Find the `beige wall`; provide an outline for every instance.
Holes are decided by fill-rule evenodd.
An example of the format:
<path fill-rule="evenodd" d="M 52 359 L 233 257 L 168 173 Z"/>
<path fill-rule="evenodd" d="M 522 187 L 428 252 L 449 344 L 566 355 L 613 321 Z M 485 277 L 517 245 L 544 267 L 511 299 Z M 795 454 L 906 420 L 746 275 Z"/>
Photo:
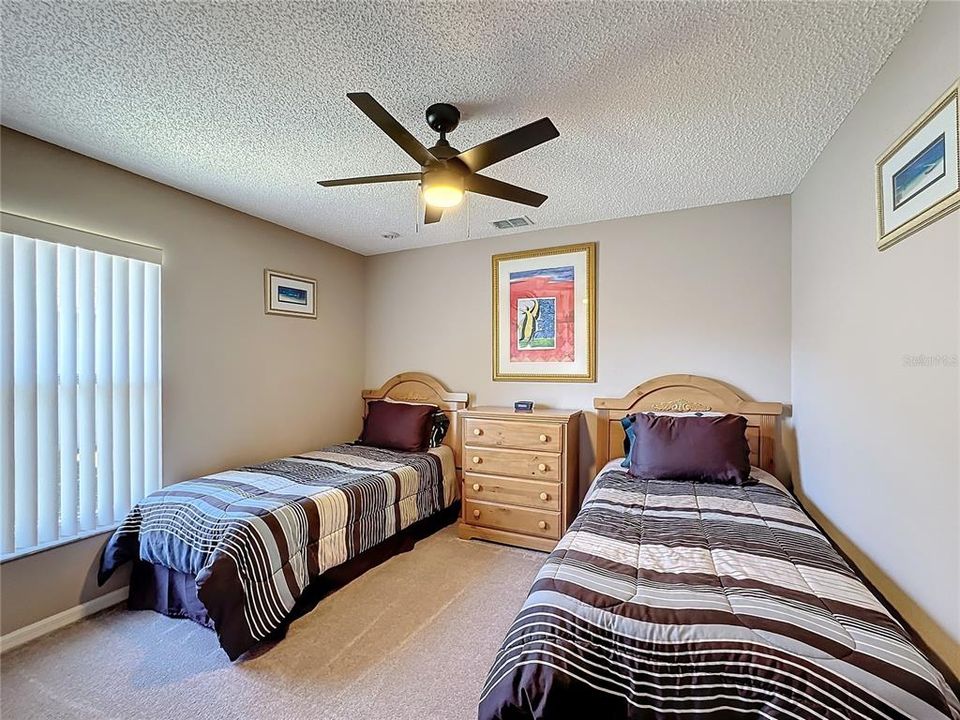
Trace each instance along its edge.
<path fill-rule="evenodd" d="M 960 4 L 930 2 L 792 196 L 793 280 L 793 395 L 800 482 L 803 491 L 879 587 L 955 670 L 960 671 L 960 503 L 958 346 L 960 213 L 954 213 L 881 254 L 875 248 L 874 160 L 960 75 Z M 948 361 L 935 366 L 911 366 L 908 355 L 946 356 Z"/>
<path fill-rule="evenodd" d="M 359 428 L 364 334 L 364 259 L 358 255 L 4 128 L 0 137 L 0 208 L 6 211 L 162 248 L 163 477 L 166 485 L 206 472 L 354 438 Z M 0 631 L 4 634 L 123 585 L 124 574 L 100 591 L 93 576 L 104 535 L 0 565 Z M 263 311 L 263 268 L 283 270 L 318 278 L 319 320 L 266 316 Z"/>
<path fill-rule="evenodd" d="M 580 434 L 594 433 L 593 397 L 624 394 L 642 381 L 665 373 L 690 372 L 724 380 L 760 401 L 790 401 L 790 203 L 786 196 L 479 240 L 371 257 L 367 264 L 366 380 L 369 385 L 397 371 L 414 368 L 435 374 L 454 390 L 469 391 L 473 403 L 509 404 L 518 399 L 531 399 L 545 406 L 590 409 Z M 598 381 L 594 383 L 529 383 L 491 381 L 491 254 L 586 241 L 598 241 Z M 581 439 L 581 489 L 589 482 L 593 442 Z"/>

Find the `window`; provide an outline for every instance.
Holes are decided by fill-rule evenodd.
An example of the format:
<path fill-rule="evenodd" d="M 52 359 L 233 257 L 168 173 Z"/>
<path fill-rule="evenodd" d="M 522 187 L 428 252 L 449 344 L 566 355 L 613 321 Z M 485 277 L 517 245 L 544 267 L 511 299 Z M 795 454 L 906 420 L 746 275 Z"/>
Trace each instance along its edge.
<path fill-rule="evenodd" d="M 6 559 L 107 529 L 121 521 L 132 505 L 160 485 L 160 265 L 156 262 L 3 232 L 0 236 L 0 557 Z M 77 231 L 51 226 L 62 231 L 51 235 L 87 236 Z M 126 243 L 91 235 L 122 248 Z M 10 225 L 4 213 L 4 229 Z"/>

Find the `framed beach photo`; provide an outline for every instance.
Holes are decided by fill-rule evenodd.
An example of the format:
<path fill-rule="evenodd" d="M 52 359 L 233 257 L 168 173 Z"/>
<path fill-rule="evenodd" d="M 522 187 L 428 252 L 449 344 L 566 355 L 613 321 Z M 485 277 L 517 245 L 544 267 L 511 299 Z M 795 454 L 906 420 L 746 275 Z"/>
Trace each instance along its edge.
<path fill-rule="evenodd" d="M 595 294 L 596 242 L 496 255 L 492 258 L 493 299 L 493 380 L 504 381 L 592 382 L 596 380 L 596 335 Z"/>
<path fill-rule="evenodd" d="M 960 207 L 960 113 L 958 109 L 958 82 L 954 83 L 879 159 L 876 164 L 877 215 L 878 225 L 878 249 L 883 250 Z"/>
<path fill-rule="evenodd" d="M 316 306 L 316 281 L 313 279 L 267 269 L 264 273 L 264 291 L 265 313 L 270 314 L 309 318 L 316 319 L 317 315 Z"/>

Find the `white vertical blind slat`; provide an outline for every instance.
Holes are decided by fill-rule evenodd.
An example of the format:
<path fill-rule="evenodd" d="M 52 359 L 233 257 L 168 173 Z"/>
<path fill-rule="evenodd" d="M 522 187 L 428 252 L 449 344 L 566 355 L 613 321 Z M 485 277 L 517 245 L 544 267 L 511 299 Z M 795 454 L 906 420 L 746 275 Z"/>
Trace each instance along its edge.
<path fill-rule="evenodd" d="M 77 253 L 77 372 L 78 379 L 77 396 L 77 431 L 79 462 L 79 532 L 94 530 L 97 525 L 97 483 L 95 457 L 96 402 L 95 379 L 95 271 L 94 252 L 78 248 Z"/>
<path fill-rule="evenodd" d="M 46 543 L 59 539 L 59 495 L 58 379 L 57 296 L 57 250 L 55 245 L 45 242 L 38 242 L 36 248 L 36 287 L 37 297 L 36 312 L 37 334 L 37 465 L 38 543 Z"/>
<path fill-rule="evenodd" d="M 113 516 L 113 361 L 112 340 L 113 264 L 110 256 L 97 253 L 95 257 L 95 364 L 96 386 L 95 426 L 96 446 L 95 455 L 97 486 L 97 527 L 114 523 Z"/>
<path fill-rule="evenodd" d="M 160 265 L 5 233 L 0 236 L 0 508 L 0 556 L 9 557 L 121 522 L 131 506 L 161 484 L 160 327 Z"/>
<path fill-rule="evenodd" d="M 150 493 L 161 487 L 161 470 L 160 373 L 160 266 L 148 263 L 145 267 L 144 286 L 144 451 L 144 491 Z"/>
<path fill-rule="evenodd" d="M 37 406 L 36 341 L 37 337 L 36 314 L 36 242 L 17 236 L 14 240 L 13 262 L 14 318 L 13 346 L 14 350 L 14 431 L 15 547 L 30 547 L 37 544 Z"/>
<path fill-rule="evenodd" d="M 114 491 L 113 508 L 113 522 L 121 521 L 130 506 L 130 435 L 129 390 L 129 271 L 128 260 L 113 257 L 113 300 L 112 304 L 113 318 L 112 326 L 113 334 L 112 348 L 113 356 L 112 368 L 113 376 L 113 487 Z"/>
<path fill-rule="evenodd" d="M 77 372 L 77 293 L 76 248 L 58 244 L 57 249 L 58 282 L 57 286 L 58 304 L 58 393 L 60 517 L 58 537 L 77 535 L 78 530 L 79 512 L 77 410 L 78 377 Z"/>
<path fill-rule="evenodd" d="M 129 263 L 129 359 L 129 452 L 130 464 L 129 501 L 134 504 L 144 497 L 144 479 L 145 471 L 143 450 L 145 442 L 144 431 L 145 424 L 144 405 L 144 263 L 132 259 Z"/>
<path fill-rule="evenodd" d="M 15 497 L 14 490 L 14 448 L 13 331 L 13 236 L 4 232 L 0 237 L 0 553 L 6 554 L 15 551 L 14 514 Z"/>

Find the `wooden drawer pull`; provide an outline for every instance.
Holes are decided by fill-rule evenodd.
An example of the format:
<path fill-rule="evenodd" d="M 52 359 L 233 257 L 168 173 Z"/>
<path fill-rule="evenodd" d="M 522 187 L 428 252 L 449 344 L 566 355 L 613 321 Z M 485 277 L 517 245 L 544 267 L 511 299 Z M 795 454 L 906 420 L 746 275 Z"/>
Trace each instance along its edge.
<path fill-rule="evenodd" d="M 547 528 L 547 522 L 542 520 L 538 522 L 538 527 L 542 530 L 546 530 Z"/>
<path fill-rule="evenodd" d="M 549 495 L 545 492 L 541 492 L 539 496 L 542 501 L 546 501 L 549 500 Z"/>
<path fill-rule="evenodd" d="M 474 518 L 477 519 L 479 518 L 481 514 L 480 510 L 474 510 L 473 513 Z"/>
<path fill-rule="evenodd" d="M 475 436 L 479 436 L 482 435 L 482 431 L 480 428 L 476 428 L 472 431 Z"/>
<path fill-rule="evenodd" d="M 542 472 L 545 472 L 547 469 L 547 465 L 543 463 L 542 463 L 538 465 L 538 469 Z"/>
<path fill-rule="evenodd" d="M 539 440 L 542 442 L 547 442 L 549 439 L 547 435 L 546 434 L 542 434 L 539 436 Z"/>
<path fill-rule="evenodd" d="M 472 485 L 472 489 L 475 491 L 479 491 L 481 490 L 481 486 L 479 483 L 475 483 Z"/>
<path fill-rule="evenodd" d="M 482 461 L 480 457 L 478 456 L 473 456 L 472 461 L 475 464 L 480 464 Z"/>

